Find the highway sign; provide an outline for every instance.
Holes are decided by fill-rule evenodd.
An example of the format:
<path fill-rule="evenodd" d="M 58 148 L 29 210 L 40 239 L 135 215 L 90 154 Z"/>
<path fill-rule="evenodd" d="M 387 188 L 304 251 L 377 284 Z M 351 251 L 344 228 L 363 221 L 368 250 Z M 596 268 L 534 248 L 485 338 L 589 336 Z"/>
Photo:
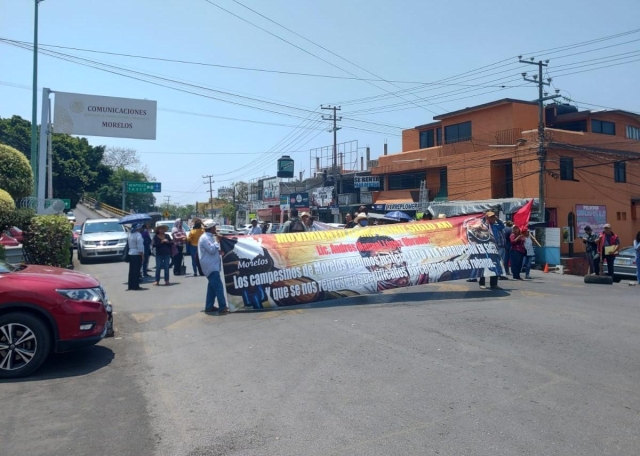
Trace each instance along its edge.
<path fill-rule="evenodd" d="M 71 208 L 71 201 L 72 200 L 63 198 L 61 199 L 64 203 L 64 210 L 70 210 Z"/>
<path fill-rule="evenodd" d="M 127 193 L 140 193 L 161 192 L 161 183 L 157 182 L 127 182 Z"/>

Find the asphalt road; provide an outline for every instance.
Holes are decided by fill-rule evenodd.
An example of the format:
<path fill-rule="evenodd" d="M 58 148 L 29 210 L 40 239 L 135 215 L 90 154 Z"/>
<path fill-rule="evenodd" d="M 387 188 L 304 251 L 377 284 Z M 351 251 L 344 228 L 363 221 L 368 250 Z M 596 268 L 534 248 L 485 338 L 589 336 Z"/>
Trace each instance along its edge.
<path fill-rule="evenodd" d="M 173 286 L 126 292 L 126 263 L 97 263 L 80 267 L 103 282 L 115 307 L 116 337 L 87 350 L 54 357 L 37 376 L 25 381 L 0 383 L 0 455 L 86 455 L 95 454 L 187 456 L 224 455 L 634 455 L 640 453 L 640 288 L 621 283 L 612 286 L 584 285 L 579 277 L 535 273 L 531 282 L 502 282 L 503 292 L 479 290 L 476 283 L 454 282 L 417 287 L 404 291 L 333 302 L 328 305 L 239 313 L 221 317 L 202 314 L 206 279 L 189 275 L 175 278 Z"/>

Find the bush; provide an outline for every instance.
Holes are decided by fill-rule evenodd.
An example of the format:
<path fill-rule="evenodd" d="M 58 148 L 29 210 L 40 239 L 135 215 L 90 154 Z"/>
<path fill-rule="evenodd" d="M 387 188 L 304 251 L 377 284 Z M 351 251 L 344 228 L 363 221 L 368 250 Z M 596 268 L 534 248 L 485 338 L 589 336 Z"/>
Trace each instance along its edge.
<path fill-rule="evenodd" d="M 34 179 L 33 173 L 29 162 L 25 155 L 16 149 L 0 143 L 0 188 L 4 189 L 15 199 L 19 199 L 30 195 L 33 189 Z"/>
<path fill-rule="evenodd" d="M 18 209 L 11 211 L 7 213 L 0 212 L 0 231 L 4 231 L 10 227 L 15 226 L 23 230 L 27 230 L 31 222 L 31 220 L 35 215 L 35 210 L 28 208 L 18 208 Z"/>
<path fill-rule="evenodd" d="M 35 264 L 59 267 L 67 267 L 70 262 L 71 237 L 72 237 L 71 227 L 66 217 L 59 215 L 34 216 L 30 225 L 24 234 L 23 253 L 27 264 Z"/>
<path fill-rule="evenodd" d="M 0 217 L 11 212 L 15 210 L 15 203 L 13 199 L 10 194 L 6 191 L 0 188 Z"/>

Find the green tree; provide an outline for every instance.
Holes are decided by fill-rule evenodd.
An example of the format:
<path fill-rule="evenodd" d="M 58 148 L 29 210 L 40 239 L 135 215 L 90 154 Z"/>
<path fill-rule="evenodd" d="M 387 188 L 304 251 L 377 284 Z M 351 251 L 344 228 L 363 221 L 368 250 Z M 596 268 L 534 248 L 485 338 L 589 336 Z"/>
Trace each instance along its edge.
<path fill-rule="evenodd" d="M 221 212 L 222 216 L 228 220 L 230 224 L 235 225 L 236 219 L 236 210 L 234 205 L 230 203 L 228 203 L 222 208 Z"/>
<path fill-rule="evenodd" d="M 9 193 L 15 199 L 19 199 L 27 196 L 31 194 L 33 187 L 33 174 L 30 164 L 25 155 L 13 147 L 0 143 L 0 187 Z"/>
<path fill-rule="evenodd" d="M 120 208 L 122 204 L 122 200 L 123 182 L 145 182 L 149 180 L 146 174 L 121 168 L 113 170 L 107 184 L 100 187 L 95 195 L 98 200 L 109 205 Z M 125 210 L 134 210 L 138 212 L 149 212 L 155 207 L 155 198 L 152 193 L 126 193 Z"/>

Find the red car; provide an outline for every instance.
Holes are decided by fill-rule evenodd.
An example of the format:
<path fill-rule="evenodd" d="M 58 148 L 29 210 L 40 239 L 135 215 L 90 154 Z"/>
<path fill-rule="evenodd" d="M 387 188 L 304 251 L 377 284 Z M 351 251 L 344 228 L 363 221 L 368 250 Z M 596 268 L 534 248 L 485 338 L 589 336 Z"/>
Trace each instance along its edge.
<path fill-rule="evenodd" d="M 51 352 L 64 352 L 96 344 L 104 337 L 112 334 L 112 309 L 104 290 L 98 281 L 89 275 L 64 269 L 46 266 L 28 265 L 12 266 L 0 260 L 0 379 L 23 377 L 31 374 L 41 366 Z"/>

